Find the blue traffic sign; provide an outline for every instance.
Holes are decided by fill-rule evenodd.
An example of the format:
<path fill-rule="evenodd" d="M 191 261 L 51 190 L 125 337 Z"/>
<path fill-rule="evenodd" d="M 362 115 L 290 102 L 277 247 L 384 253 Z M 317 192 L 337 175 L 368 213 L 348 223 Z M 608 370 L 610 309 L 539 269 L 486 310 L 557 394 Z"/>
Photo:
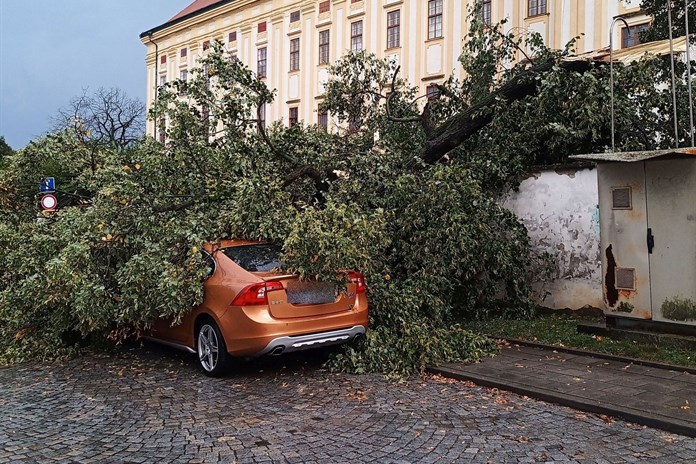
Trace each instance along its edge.
<path fill-rule="evenodd" d="M 53 177 L 45 177 L 41 179 L 40 186 L 40 191 L 46 193 L 50 193 L 55 192 L 55 178 Z"/>

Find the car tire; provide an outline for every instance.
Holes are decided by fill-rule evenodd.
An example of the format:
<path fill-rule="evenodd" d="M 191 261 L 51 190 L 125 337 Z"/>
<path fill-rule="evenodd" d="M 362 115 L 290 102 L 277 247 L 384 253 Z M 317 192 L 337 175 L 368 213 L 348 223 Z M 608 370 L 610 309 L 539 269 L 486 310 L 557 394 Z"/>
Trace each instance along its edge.
<path fill-rule="evenodd" d="M 198 356 L 199 364 L 204 374 L 211 377 L 220 377 L 226 373 L 230 363 L 230 358 L 222 335 L 217 325 L 212 319 L 207 318 L 197 324 L 196 337 L 196 351 Z"/>

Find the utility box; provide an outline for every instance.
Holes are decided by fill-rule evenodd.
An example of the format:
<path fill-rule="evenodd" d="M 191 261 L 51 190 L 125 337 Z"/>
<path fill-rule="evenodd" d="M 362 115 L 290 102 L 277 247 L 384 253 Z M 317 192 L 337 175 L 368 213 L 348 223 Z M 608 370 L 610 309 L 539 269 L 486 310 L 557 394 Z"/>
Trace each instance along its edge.
<path fill-rule="evenodd" d="M 696 148 L 656 151 L 594 154 L 572 157 L 597 161 L 597 173 L 600 221 L 600 236 L 605 317 L 628 318 L 676 324 L 696 325 Z"/>

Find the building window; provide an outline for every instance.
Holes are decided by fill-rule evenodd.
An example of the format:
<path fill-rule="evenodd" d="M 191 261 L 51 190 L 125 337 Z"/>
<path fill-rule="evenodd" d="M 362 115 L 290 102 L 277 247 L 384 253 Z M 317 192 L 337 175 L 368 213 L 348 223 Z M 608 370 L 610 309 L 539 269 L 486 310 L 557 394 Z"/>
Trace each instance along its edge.
<path fill-rule="evenodd" d="M 319 12 L 320 14 L 323 13 L 330 11 L 330 0 L 328 0 L 321 2 L 319 5 Z"/>
<path fill-rule="evenodd" d="M 265 104 L 262 104 L 259 108 L 259 115 L 258 113 L 259 119 L 259 123 L 260 127 L 265 129 L 266 125 L 266 115 Z"/>
<path fill-rule="evenodd" d="M 166 55 L 162 55 L 160 58 L 160 64 L 164 65 L 165 64 L 167 63 L 167 57 Z"/>
<path fill-rule="evenodd" d="M 166 123 L 164 119 L 160 119 L 158 123 L 159 135 L 159 139 L 160 143 L 164 144 L 166 140 L 166 132 L 165 134 L 166 128 Z"/>
<path fill-rule="evenodd" d="M 356 52 L 360 52 L 363 48 L 363 21 L 356 21 L 351 24 L 351 51 Z"/>
<path fill-rule="evenodd" d="M 237 35 L 236 31 L 232 31 L 234 32 L 230 32 L 228 36 L 228 41 L 229 43 L 236 42 L 237 40 Z"/>
<path fill-rule="evenodd" d="M 291 127 L 297 124 L 298 122 L 298 114 L 299 112 L 297 107 L 291 107 L 293 108 L 289 108 L 289 127 Z"/>
<path fill-rule="evenodd" d="M 265 33 L 267 30 L 267 24 L 266 21 L 258 23 L 257 33 L 258 31 L 259 35 L 261 33 Z"/>
<path fill-rule="evenodd" d="M 167 75 L 161 74 L 159 80 L 159 85 L 161 86 L 165 85 L 167 81 L 166 76 Z"/>
<path fill-rule="evenodd" d="M 209 49 L 210 47 L 210 41 L 208 40 L 203 42 L 202 47 L 203 51 L 205 51 Z"/>
<path fill-rule="evenodd" d="M 186 58 L 187 56 L 187 48 L 182 48 L 180 51 L 180 57 L 182 58 Z"/>
<path fill-rule="evenodd" d="M 188 76 L 188 71 L 185 69 L 184 69 L 180 71 L 180 80 L 183 82 L 187 82 Z"/>
<path fill-rule="evenodd" d="M 257 76 L 260 78 L 265 78 L 267 75 L 267 51 L 266 47 L 258 48 L 257 55 Z"/>
<path fill-rule="evenodd" d="M 483 24 L 487 26 L 491 26 L 492 22 L 492 0 L 482 0 L 482 12 L 481 10 Z"/>
<path fill-rule="evenodd" d="M 328 130 L 328 113 L 325 111 L 320 111 L 318 114 L 318 126 L 324 130 Z"/>
<path fill-rule="evenodd" d="M 299 70 L 300 64 L 300 38 L 295 38 L 290 41 L 290 71 L 295 71 Z"/>
<path fill-rule="evenodd" d="M 395 10 L 387 14 L 387 48 L 395 48 L 400 46 L 400 10 Z"/>
<path fill-rule="evenodd" d="M 621 38 L 622 48 L 627 48 L 635 46 L 641 43 L 640 40 L 640 33 L 648 29 L 649 27 L 649 23 L 644 23 L 625 28 L 625 27 L 621 29 Z"/>
<path fill-rule="evenodd" d="M 442 32 L 443 0 L 428 0 L 428 39 L 442 38 Z"/>
<path fill-rule="evenodd" d="M 349 120 L 349 125 L 348 129 L 349 133 L 355 133 L 359 131 L 361 127 L 362 122 L 360 118 L 352 117 Z"/>
<path fill-rule="evenodd" d="M 547 14 L 547 0 L 528 0 L 528 17 L 530 17 Z"/>
<path fill-rule="evenodd" d="M 329 57 L 330 53 L 329 44 L 329 30 L 319 31 L 319 64 L 325 64 L 329 63 Z"/>
<path fill-rule="evenodd" d="M 426 91 L 427 100 L 430 101 L 437 100 L 440 96 L 440 91 L 437 85 L 433 84 L 427 86 Z"/>
<path fill-rule="evenodd" d="M 290 17 L 290 22 L 296 22 L 300 20 L 300 12 L 299 10 L 297 11 L 291 12 Z"/>

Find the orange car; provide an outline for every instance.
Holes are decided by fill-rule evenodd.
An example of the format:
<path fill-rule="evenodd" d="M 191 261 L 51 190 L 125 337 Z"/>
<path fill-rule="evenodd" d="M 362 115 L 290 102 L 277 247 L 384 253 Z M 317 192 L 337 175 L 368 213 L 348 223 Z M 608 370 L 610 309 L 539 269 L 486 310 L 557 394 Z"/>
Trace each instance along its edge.
<path fill-rule="evenodd" d="M 339 291 L 333 282 L 301 281 L 294 275 L 280 272 L 280 249 L 272 244 L 246 241 L 224 241 L 217 245 L 207 245 L 206 250 L 214 269 L 204 285 L 204 296 L 202 304 L 183 317 L 180 325 L 172 325 L 172 319 L 163 319 L 156 322 L 147 338 L 197 354 L 204 373 L 211 376 L 223 375 L 232 357 L 254 357 L 268 354 L 273 355 L 348 342 L 365 333 L 368 325 L 368 309 L 365 278 L 355 271 L 345 274 L 347 285 Z"/>

